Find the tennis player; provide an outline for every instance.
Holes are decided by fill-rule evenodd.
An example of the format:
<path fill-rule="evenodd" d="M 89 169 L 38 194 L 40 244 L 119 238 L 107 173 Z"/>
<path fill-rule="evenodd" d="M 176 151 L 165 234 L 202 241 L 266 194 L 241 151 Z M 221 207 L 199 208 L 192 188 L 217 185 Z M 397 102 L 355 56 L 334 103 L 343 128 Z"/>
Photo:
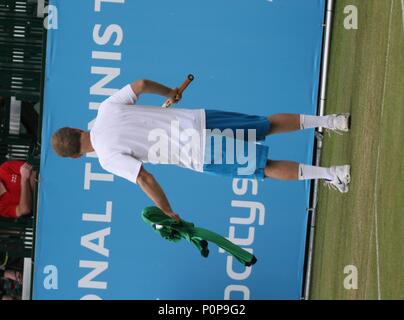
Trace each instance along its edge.
<path fill-rule="evenodd" d="M 277 161 L 268 159 L 268 146 L 261 143 L 268 135 L 318 127 L 322 127 L 332 131 L 347 132 L 349 128 L 349 114 L 335 114 L 324 116 L 319 116 L 292 114 L 277 114 L 269 116 L 260 116 L 214 110 L 165 108 L 139 105 L 137 101 L 142 94 L 155 94 L 166 97 L 169 105 L 176 103 L 182 98 L 178 88 L 171 88 L 149 80 L 140 80 L 127 85 L 103 102 L 100 106 L 93 126 L 90 131 L 67 127 L 59 129 L 52 137 L 52 148 L 61 157 L 78 158 L 87 153 L 96 152 L 101 166 L 107 171 L 137 184 L 164 213 L 178 221 L 179 216 L 173 211 L 165 194 L 154 176 L 144 169 L 143 163 L 164 164 L 172 164 L 197 171 L 216 175 L 263 180 L 265 178 L 288 180 L 322 179 L 330 186 L 343 193 L 348 192 L 348 185 L 350 181 L 350 165 L 319 167 L 288 161 Z M 228 139 L 224 143 L 218 137 Z"/>

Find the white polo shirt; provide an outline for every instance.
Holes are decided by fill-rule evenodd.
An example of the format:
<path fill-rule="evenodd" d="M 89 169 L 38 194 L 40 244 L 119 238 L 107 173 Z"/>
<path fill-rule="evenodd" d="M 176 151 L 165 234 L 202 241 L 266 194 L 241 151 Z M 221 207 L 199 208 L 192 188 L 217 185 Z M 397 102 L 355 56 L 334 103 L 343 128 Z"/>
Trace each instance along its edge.
<path fill-rule="evenodd" d="M 203 166 L 205 142 L 205 111 L 201 109 L 188 109 L 166 108 L 151 106 L 136 105 L 137 97 L 129 84 L 106 100 L 100 105 L 96 119 L 90 132 L 90 139 L 102 167 L 107 171 L 135 183 L 143 163 L 174 164 L 197 171 L 203 171 Z"/>

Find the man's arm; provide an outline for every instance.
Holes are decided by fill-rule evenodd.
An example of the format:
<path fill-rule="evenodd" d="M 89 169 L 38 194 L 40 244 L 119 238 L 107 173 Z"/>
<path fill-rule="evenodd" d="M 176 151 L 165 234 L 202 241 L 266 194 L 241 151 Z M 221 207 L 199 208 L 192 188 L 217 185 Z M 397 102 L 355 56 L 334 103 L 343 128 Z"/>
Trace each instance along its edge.
<path fill-rule="evenodd" d="M 22 216 L 30 213 L 32 209 L 32 192 L 30 184 L 30 178 L 32 171 L 32 166 L 27 163 L 25 163 L 21 168 L 20 172 L 21 174 L 21 191 L 19 204 L 16 208 L 16 213 L 17 217 L 21 217 Z"/>
<path fill-rule="evenodd" d="M 149 80 L 139 80 L 132 83 L 131 87 L 133 91 L 138 97 L 143 93 L 156 94 L 174 100 L 171 102 L 175 103 L 178 102 L 181 98 L 181 96 L 178 91 L 178 87 L 173 89 L 159 83 Z"/>
<path fill-rule="evenodd" d="M 168 200 L 164 192 L 154 177 L 142 167 L 140 171 L 136 182 L 146 194 L 156 205 L 158 207 L 168 216 L 178 221 L 180 220 L 179 216 L 175 213 L 172 210 Z"/>

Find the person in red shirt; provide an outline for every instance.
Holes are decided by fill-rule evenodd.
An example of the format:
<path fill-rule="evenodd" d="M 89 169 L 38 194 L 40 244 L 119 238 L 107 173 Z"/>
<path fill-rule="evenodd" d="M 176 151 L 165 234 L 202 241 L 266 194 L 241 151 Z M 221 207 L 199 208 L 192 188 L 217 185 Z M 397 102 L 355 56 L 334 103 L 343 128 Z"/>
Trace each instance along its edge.
<path fill-rule="evenodd" d="M 32 209 L 32 193 L 35 186 L 35 181 L 36 175 L 31 165 L 23 161 L 7 161 L 0 165 L 0 217 L 17 218 L 31 213 Z"/>

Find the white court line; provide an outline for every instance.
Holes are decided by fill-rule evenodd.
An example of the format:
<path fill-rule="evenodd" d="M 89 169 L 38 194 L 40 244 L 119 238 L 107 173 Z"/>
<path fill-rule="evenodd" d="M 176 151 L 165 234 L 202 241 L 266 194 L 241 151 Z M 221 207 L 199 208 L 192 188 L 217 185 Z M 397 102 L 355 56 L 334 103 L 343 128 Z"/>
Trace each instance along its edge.
<path fill-rule="evenodd" d="M 401 0 L 402 15 L 402 19 L 403 29 L 403 33 L 404 31 L 404 0 Z"/>
<path fill-rule="evenodd" d="M 377 273 L 377 284 L 378 296 L 378 300 L 381 300 L 380 277 L 380 264 L 379 249 L 378 228 L 378 217 L 377 206 L 378 204 L 377 193 L 378 175 L 379 167 L 380 147 L 379 143 L 377 156 L 376 175 L 374 193 L 374 215 L 375 233 L 376 251 Z"/>
<path fill-rule="evenodd" d="M 375 233 L 376 251 L 377 273 L 378 300 L 381 300 L 380 272 L 380 261 L 379 248 L 378 225 L 378 195 L 379 175 L 380 153 L 381 146 L 380 135 L 379 140 L 376 164 L 376 172 L 374 192 L 374 213 Z M 390 49 L 391 30 L 392 22 L 392 17 L 394 0 L 391 0 L 391 6 L 390 10 L 389 21 L 388 40 L 387 49 L 385 61 L 385 68 L 384 83 L 382 101 L 380 119 L 380 125 L 382 122 L 383 117 L 385 102 L 385 98 L 387 86 L 388 68 Z"/>

